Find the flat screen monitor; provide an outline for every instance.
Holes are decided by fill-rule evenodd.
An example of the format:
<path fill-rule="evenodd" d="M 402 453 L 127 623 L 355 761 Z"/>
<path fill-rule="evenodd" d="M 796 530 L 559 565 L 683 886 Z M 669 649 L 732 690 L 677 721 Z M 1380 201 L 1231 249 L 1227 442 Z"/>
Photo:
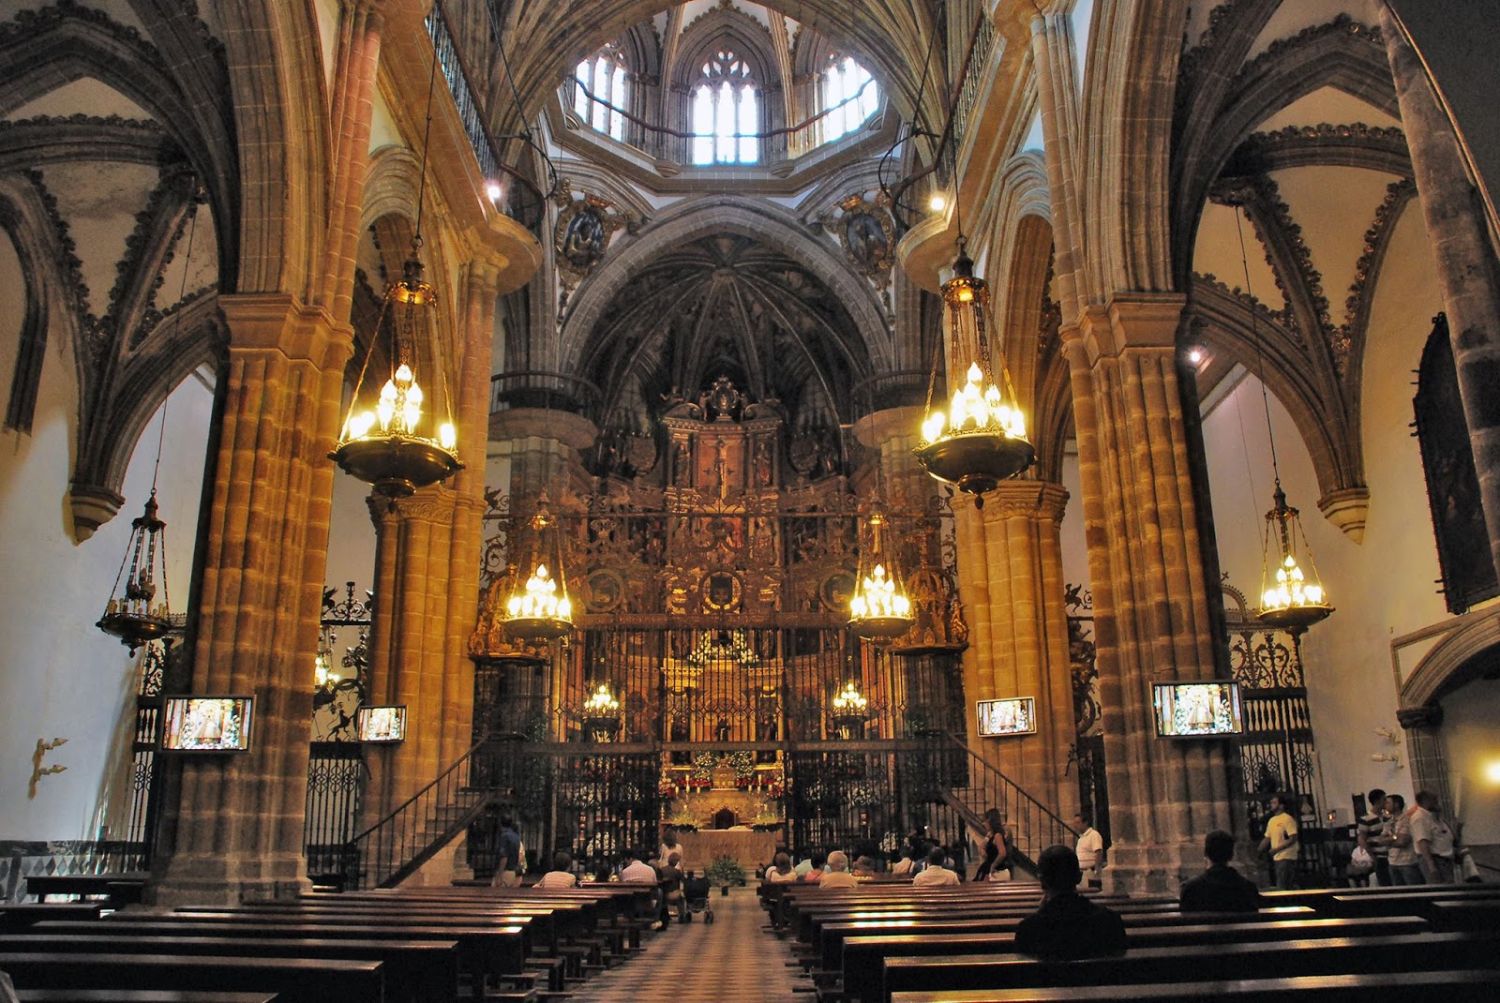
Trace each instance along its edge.
<path fill-rule="evenodd" d="M 1036 732 L 1034 697 L 1017 697 L 981 701 L 977 702 L 978 734 L 983 737 L 995 737 L 1030 734 Z"/>
<path fill-rule="evenodd" d="M 1243 731 L 1239 685 L 1228 681 L 1153 683 L 1153 703 L 1158 737 L 1176 738 L 1216 737 L 1239 734 Z"/>
<path fill-rule="evenodd" d="M 398 743 L 404 741 L 406 728 L 406 705 L 395 706 L 362 706 L 357 710 L 356 725 L 358 740 L 367 743 Z"/>
<path fill-rule="evenodd" d="M 249 749 L 252 723 L 253 698 L 248 696 L 183 696 L 166 698 L 163 710 L 162 750 L 178 752 L 243 752 Z"/>

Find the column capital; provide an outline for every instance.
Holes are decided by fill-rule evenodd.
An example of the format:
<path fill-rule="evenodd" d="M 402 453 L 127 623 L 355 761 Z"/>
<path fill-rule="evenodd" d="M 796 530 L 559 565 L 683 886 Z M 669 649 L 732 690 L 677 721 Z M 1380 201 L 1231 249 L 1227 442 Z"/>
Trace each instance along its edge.
<path fill-rule="evenodd" d="M 1061 522 L 1070 494 L 1060 485 L 1052 482 L 1031 480 L 1012 480 L 1003 482 L 985 495 L 985 506 L 981 513 L 984 522 L 989 523 L 1018 516 L 1034 517 L 1055 523 Z"/>
<path fill-rule="evenodd" d="M 1442 723 L 1444 715 L 1442 706 L 1437 704 L 1428 704 L 1424 706 L 1401 708 L 1396 711 L 1397 721 L 1404 730 L 1439 727 Z"/>
<path fill-rule="evenodd" d="M 538 408 L 513 408 L 491 416 L 490 439 L 515 439 L 536 438 L 556 440 L 576 450 L 582 450 L 592 446 L 599 434 L 598 428 L 588 419 L 574 413 Z"/>
<path fill-rule="evenodd" d="M 853 429 L 857 442 L 868 448 L 879 448 L 881 444 L 892 439 L 915 438 L 920 432 L 920 426 L 924 417 L 921 407 L 911 405 L 881 409 L 870 413 L 855 422 Z"/>
<path fill-rule="evenodd" d="M 352 336 L 348 326 L 336 324 L 326 308 L 304 304 L 288 293 L 247 293 L 220 296 L 219 301 L 229 332 L 230 350 L 275 350 L 291 360 L 309 362 L 323 370 L 344 365 L 352 353 Z"/>
<path fill-rule="evenodd" d="M 1187 298 L 1177 293 L 1130 292 L 1116 294 L 1105 307 L 1091 306 L 1081 315 L 1079 328 L 1091 363 L 1101 358 L 1117 357 L 1130 348 L 1174 348 Z"/>

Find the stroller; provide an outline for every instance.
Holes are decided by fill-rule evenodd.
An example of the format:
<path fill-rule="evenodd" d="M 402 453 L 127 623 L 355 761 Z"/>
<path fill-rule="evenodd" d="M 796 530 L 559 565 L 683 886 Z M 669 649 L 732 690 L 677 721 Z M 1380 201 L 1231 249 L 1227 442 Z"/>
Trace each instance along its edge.
<path fill-rule="evenodd" d="M 703 913 L 705 924 L 713 924 L 714 916 L 709 899 L 710 883 L 706 877 L 699 877 L 690 872 L 683 881 L 683 892 L 686 908 L 682 917 L 682 922 L 691 922 L 693 913 Z"/>

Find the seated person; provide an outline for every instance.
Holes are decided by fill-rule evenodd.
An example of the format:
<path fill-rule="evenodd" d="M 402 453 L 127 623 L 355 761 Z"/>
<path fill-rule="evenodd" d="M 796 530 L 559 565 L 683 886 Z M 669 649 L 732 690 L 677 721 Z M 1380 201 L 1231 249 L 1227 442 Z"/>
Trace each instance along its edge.
<path fill-rule="evenodd" d="M 765 880 L 770 883 L 778 884 L 791 883 L 797 881 L 798 875 L 791 865 L 790 858 L 786 852 L 778 852 L 775 856 L 772 866 L 766 870 Z"/>
<path fill-rule="evenodd" d="M 1260 906 L 1260 896 L 1256 885 L 1228 864 L 1234 855 L 1234 837 L 1226 831 L 1216 829 L 1205 836 L 1204 854 L 1209 866 L 1205 873 L 1184 883 L 1181 889 L 1180 906 L 1183 911 L 1256 912 Z"/>
<path fill-rule="evenodd" d="M 848 888 L 857 886 L 858 881 L 848 869 L 849 863 L 847 855 L 842 851 L 835 850 L 827 856 L 827 869 L 820 881 L 821 888 Z"/>
<path fill-rule="evenodd" d="M 1038 876 L 1044 892 L 1043 902 L 1036 912 L 1022 921 L 1016 929 L 1015 950 L 1049 960 L 1071 960 L 1124 953 L 1126 946 L 1125 928 L 1119 915 L 1084 898 L 1075 890 L 1083 877 L 1076 853 L 1068 846 L 1054 845 L 1043 851 L 1038 861 Z"/>
<path fill-rule="evenodd" d="M 687 910 L 686 901 L 682 887 L 683 875 L 680 869 L 681 854 L 672 850 L 660 870 L 660 875 L 663 885 L 661 922 L 665 925 L 675 913 L 679 921 L 684 921 L 683 917 Z"/>
<path fill-rule="evenodd" d="M 811 856 L 807 855 L 803 855 L 795 865 L 794 870 L 798 878 L 800 879 L 806 876 L 812 868 L 812 863 Z"/>
<path fill-rule="evenodd" d="M 919 853 L 909 844 L 902 846 L 899 858 L 892 863 L 890 870 L 891 875 L 905 876 L 912 874 Z"/>
<path fill-rule="evenodd" d="M 627 862 L 620 872 L 620 880 L 624 882 L 641 883 L 657 883 L 658 875 L 655 869 L 646 862 L 647 851 L 641 850 L 636 853 L 634 857 L 627 858 Z"/>
<path fill-rule="evenodd" d="M 799 880 L 805 883 L 819 883 L 825 871 L 827 856 L 822 850 L 816 850 L 809 856 L 810 866 L 808 870 L 802 874 Z"/>
<path fill-rule="evenodd" d="M 554 857 L 552 870 L 544 874 L 538 881 L 536 886 L 542 888 L 570 888 L 577 887 L 578 883 L 577 877 L 572 871 L 573 862 L 570 855 L 564 851 L 558 851 Z"/>
<path fill-rule="evenodd" d="M 869 855 L 860 855 L 854 862 L 852 869 L 853 874 L 858 878 L 871 878 L 876 874 L 874 862 Z"/>
<path fill-rule="evenodd" d="M 935 886 L 956 885 L 960 882 L 957 873 L 945 866 L 948 856 L 946 849 L 941 846 L 934 846 L 927 856 L 927 865 L 913 878 L 912 885 L 917 886 Z"/>

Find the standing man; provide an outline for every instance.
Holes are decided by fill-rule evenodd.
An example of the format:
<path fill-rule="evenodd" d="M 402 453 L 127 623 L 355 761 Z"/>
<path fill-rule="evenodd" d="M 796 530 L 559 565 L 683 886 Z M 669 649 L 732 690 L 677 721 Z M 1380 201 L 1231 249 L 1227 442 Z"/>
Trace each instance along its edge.
<path fill-rule="evenodd" d="M 1412 811 L 1411 834 L 1422 874 L 1427 884 L 1445 884 L 1454 882 L 1454 859 L 1455 849 L 1453 832 L 1440 813 L 1441 806 L 1435 793 L 1429 790 L 1421 790 L 1415 796 L 1417 807 Z"/>
<path fill-rule="evenodd" d="M 1270 804 L 1271 816 L 1267 822 L 1265 834 L 1259 845 L 1262 852 L 1269 852 L 1271 857 L 1274 883 L 1277 888 L 1288 890 L 1295 888 L 1296 870 L 1300 847 L 1298 823 L 1293 813 L 1296 797 L 1290 794 L 1273 795 Z"/>
<path fill-rule="evenodd" d="M 1102 835 L 1094 828 L 1092 818 L 1088 813 L 1081 811 L 1074 815 L 1071 821 L 1072 828 L 1078 832 L 1075 848 L 1080 868 L 1088 887 L 1092 889 L 1102 889 L 1102 868 L 1105 863 L 1105 847 Z"/>
<path fill-rule="evenodd" d="M 521 839 L 513 817 L 507 814 L 500 817 L 499 850 L 499 864 L 494 884 L 503 887 L 515 887 L 519 885 L 522 867 L 520 858 L 521 850 Z"/>
<path fill-rule="evenodd" d="M 1386 791 L 1375 787 L 1367 793 L 1366 812 L 1358 819 L 1356 831 L 1357 842 L 1371 857 L 1374 862 L 1374 874 L 1378 886 L 1390 886 L 1391 882 L 1389 863 L 1389 845 L 1385 838 L 1385 831 L 1390 819 L 1385 811 Z"/>

